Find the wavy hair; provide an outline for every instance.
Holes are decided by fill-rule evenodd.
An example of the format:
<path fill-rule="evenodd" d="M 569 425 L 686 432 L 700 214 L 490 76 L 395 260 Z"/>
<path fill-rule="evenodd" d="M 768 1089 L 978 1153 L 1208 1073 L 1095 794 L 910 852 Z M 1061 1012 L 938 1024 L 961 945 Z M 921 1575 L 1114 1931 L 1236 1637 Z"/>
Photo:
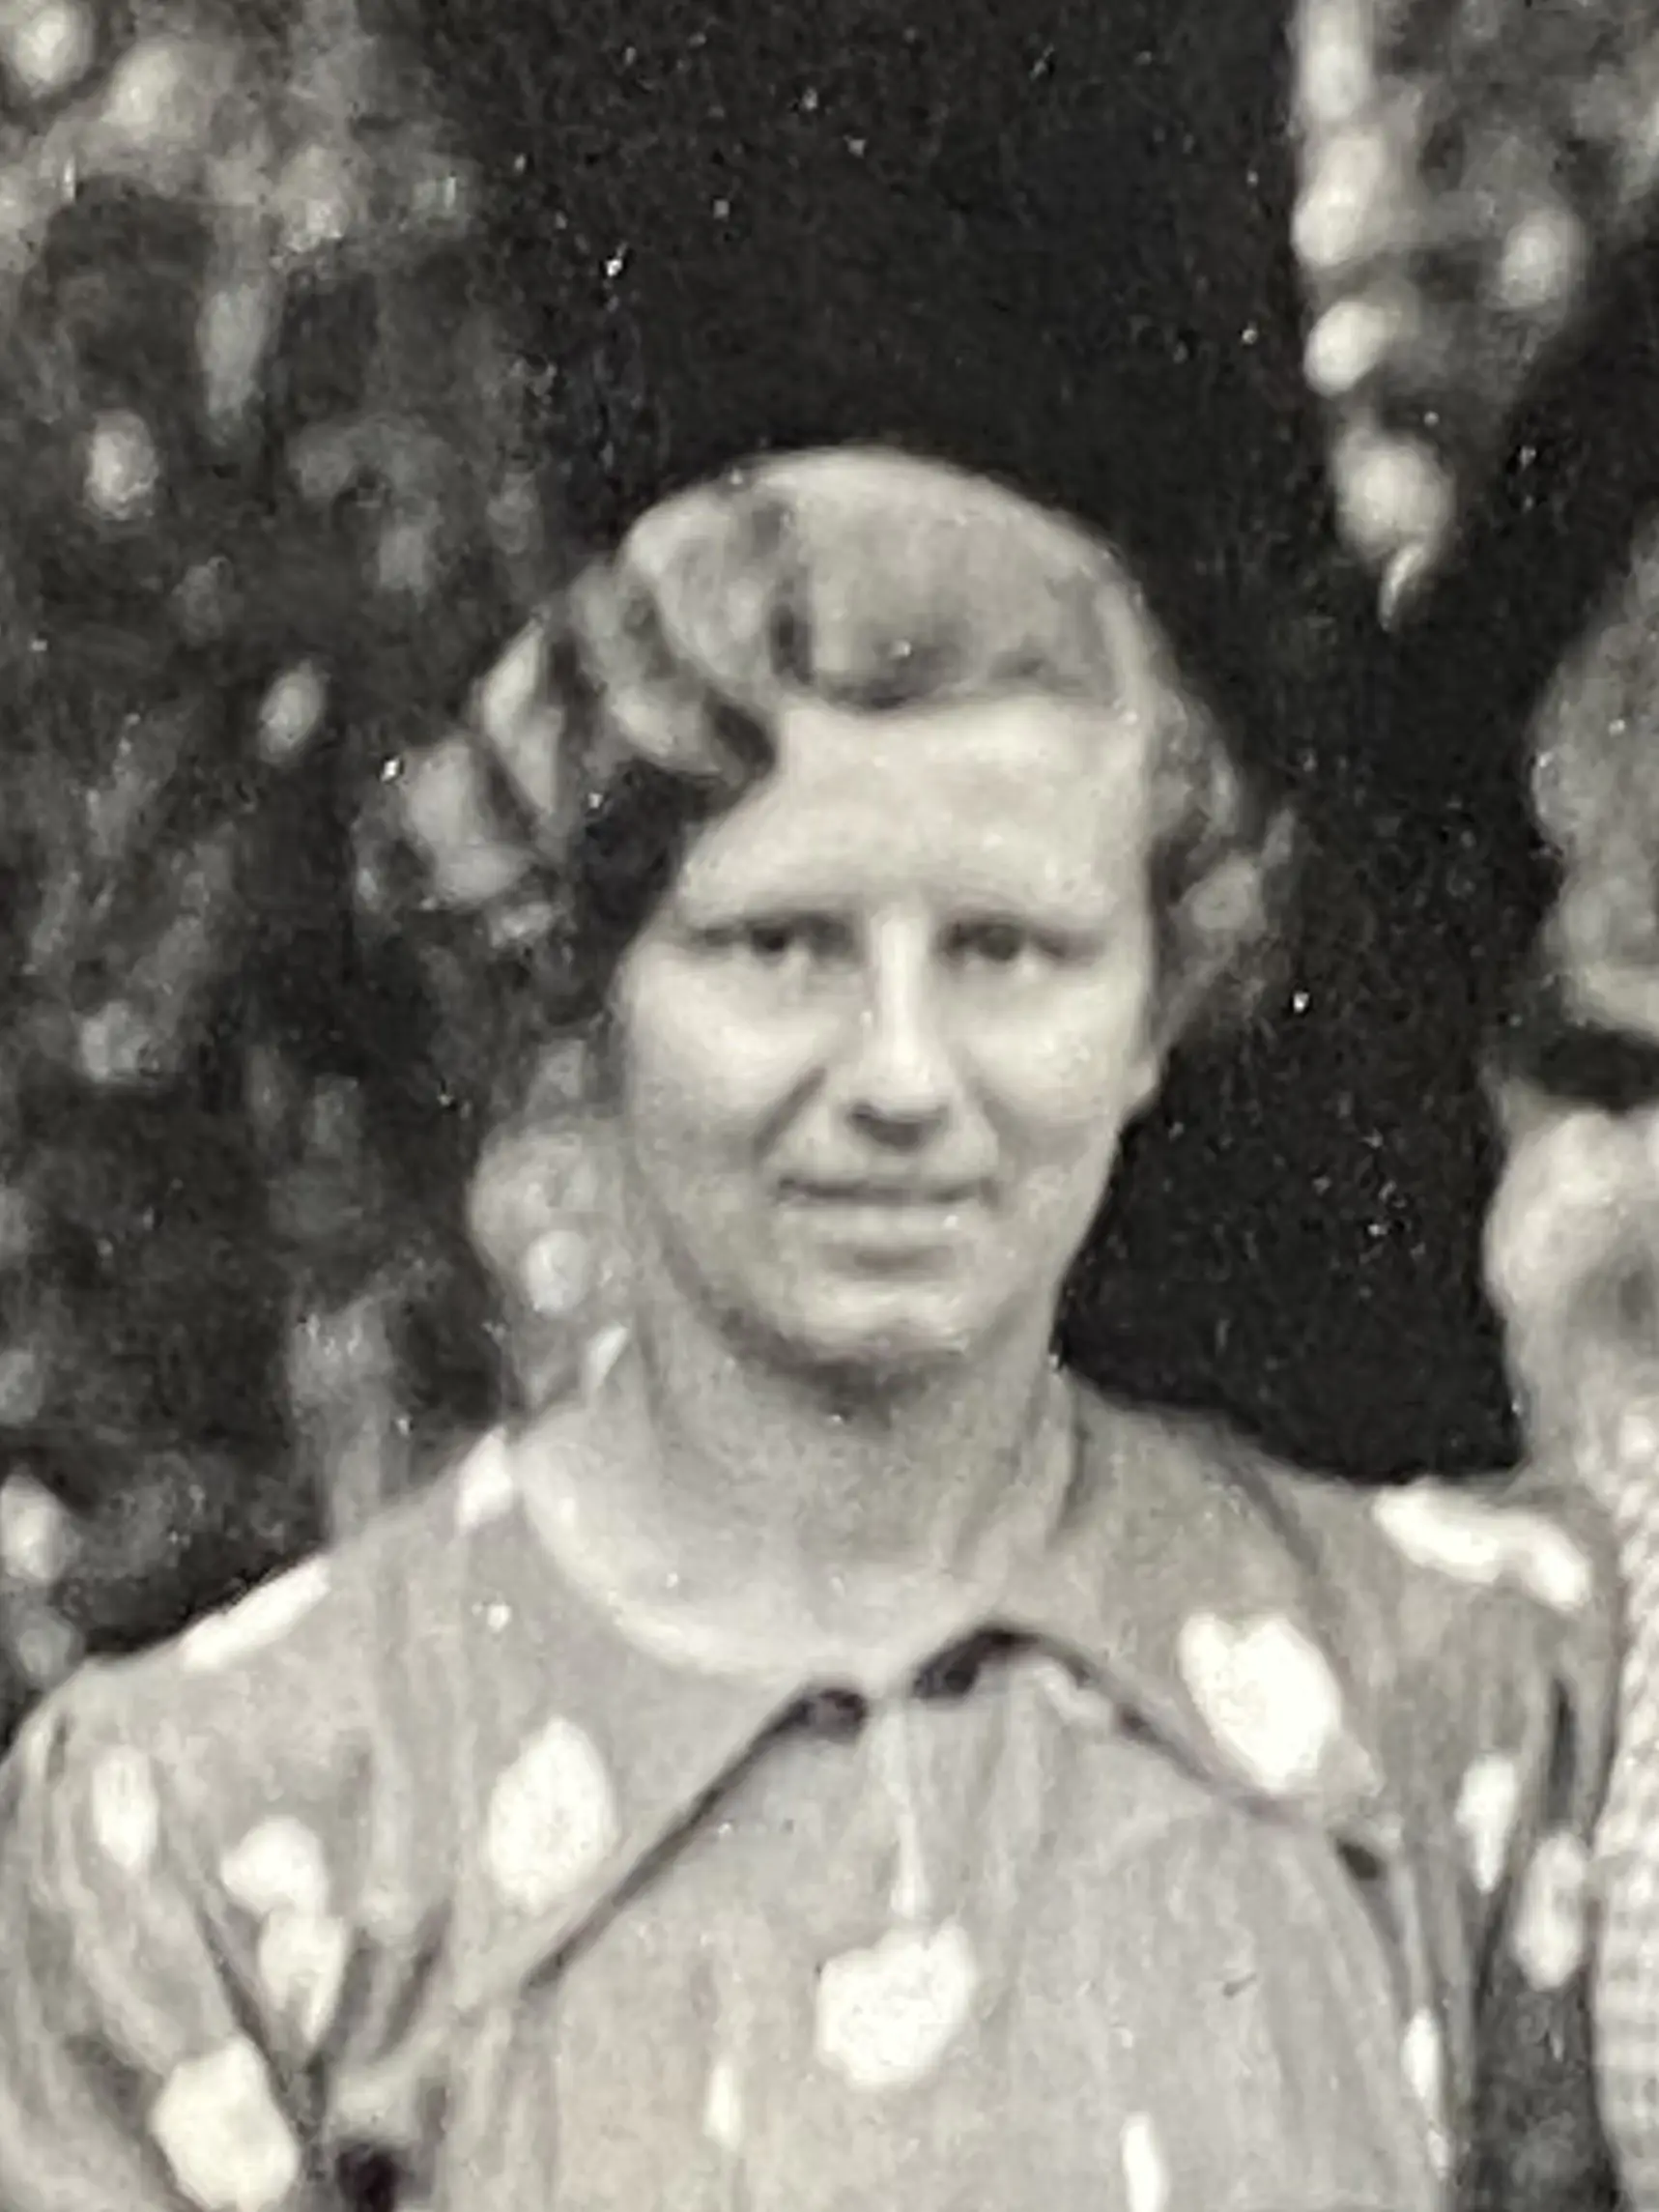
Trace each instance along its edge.
<path fill-rule="evenodd" d="M 417 905 L 469 911 L 518 968 L 538 1039 L 595 1032 L 619 961 L 668 886 L 692 835 L 770 772 L 779 712 L 800 698 L 866 714 L 1035 692 L 1087 702 L 1146 731 L 1153 808 L 1150 887 L 1157 952 L 1157 1028 L 1163 1043 L 1246 1018 L 1267 980 L 1290 847 L 1288 819 L 1266 810 L 1235 765 L 1214 717 L 1184 679 L 1134 582 L 1104 540 L 990 480 L 889 448 L 846 447 L 767 457 L 663 501 L 635 525 L 615 553 L 581 571 L 479 686 L 470 726 L 408 767 L 399 805 L 401 826 L 422 857 Z"/>

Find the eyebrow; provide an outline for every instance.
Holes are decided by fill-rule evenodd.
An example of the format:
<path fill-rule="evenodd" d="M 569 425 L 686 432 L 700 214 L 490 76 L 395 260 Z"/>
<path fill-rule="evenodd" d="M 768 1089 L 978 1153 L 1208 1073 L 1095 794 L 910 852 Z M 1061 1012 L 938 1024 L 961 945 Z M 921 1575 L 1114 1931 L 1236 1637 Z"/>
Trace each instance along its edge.
<path fill-rule="evenodd" d="M 864 907 L 859 896 L 781 872 L 778 876 L 728 891 L 676 884 L 662 909 L 688 928 L 718 928 L 744 921 L 821 918 L 855 921 Z M 975 884 L 957 896 L 925 903 L 946 926 L 969 922 L 1008 921 L 1073 936 L 1097 934 L 1110 928 L 1124 904 L 1116 883 L 1086 899 L 1045 896 L 1028 887 Z"/>

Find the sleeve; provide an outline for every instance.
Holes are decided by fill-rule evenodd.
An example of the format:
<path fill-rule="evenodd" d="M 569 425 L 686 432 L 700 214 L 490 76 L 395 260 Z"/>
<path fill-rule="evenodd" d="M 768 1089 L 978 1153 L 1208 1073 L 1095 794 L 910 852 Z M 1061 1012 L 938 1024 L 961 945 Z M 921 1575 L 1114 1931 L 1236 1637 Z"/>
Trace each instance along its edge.
<path fill-rule="evenodd" d="M 32 1717 L 0 1773 L 0 1925 L 5 1931 L 5 1964 L 0 1975 L 0 2203 L 10 2212 L 290 2212 L 315 2201 L 306 2192 L 300 2130 L 225 1963 L 206 1881 L 196 1870 L 138 1702 L 91 1673 L 76 1678 Z"/>
<path fill-rule="evenodd" d="M 1536 1836 L 1530 1858 L 1498 1929 L 1478 1996 L 1475 2104 L 1461 2212 L 1615 2212 L 1624 2201 L 1599 2112 L 1588 1972 L 1573 1924 L 1583 1910 L 1575 1896 L 1582 1883 L 1586 1846 L 1576 1831 L 1565 1825 Z"/>
<path fill-rule="evenodd" d="M 1473 2042 L 1456 2200 L 1460 2212 L 1609 2212 L 1622 2200 L 1599 2106 L 1593 2019 L 1595 1831 L 1612 1765 L 1621 1628 L 1612 1537 L 1583 1488 L 1531 1472 L 1490 1485 L 1414 1484 L 1378 1503 L 1377 1517 L 1412 1577 L 1433 1585 L 1416 1611 L 1410 1595 L 1402 1619 L 1439 1625 L 1424 1641 L 1437 1681 L 1423 1687 L 1419 1711 L 1448 1701 L 1455 1710 L 1444 1730 L 1422 1729 L 1423 1757 L 1433 1765 L 1419 1864 L 1432 1919 L 1465 1930 L 1459 1951 Z"/>

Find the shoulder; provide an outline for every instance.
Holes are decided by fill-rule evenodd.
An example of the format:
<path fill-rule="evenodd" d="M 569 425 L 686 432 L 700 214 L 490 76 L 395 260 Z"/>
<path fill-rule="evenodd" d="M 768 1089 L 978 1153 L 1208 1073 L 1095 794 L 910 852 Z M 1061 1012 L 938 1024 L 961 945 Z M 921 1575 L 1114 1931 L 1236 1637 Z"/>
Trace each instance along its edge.
<path fill-rule="evenodd" d="M 1428 1478 L 1370 1488 L 1287 1465 L 1225 1425 L 1204 1419 L 1123 1409 L 1094 1397 L 1084 1402 L 1093 1485 L 1141 1492 L 1130 1547 L 1157 1563 L 1166 1607 L 1271 1624 L 1278 1649 L 1292 1648 L 1334 1683 L 1402 1819 L 1433 1827 L 1435 1806 L 1455 1815 L 1486 1787 L 1552 1824 L 1587 1829 L 1606 1781 L 1616 1709 L 1620 1611 L 1613 1533 L 1593 1500 L 1573 1476 L 1536 1465 L 1509 1474 L 1451 1482 Z"/>
<path fill-rule="evenodd" d="M 1182 1531 L 1222 1528 L 1241 1580 L 1300 1585 L 1332 1623 L 1393 1621 L 1402 1632 L 1400 1657 L 1494 1622 L 1524 1648 L 1556 1650 L 1565 1658 L 1616 1652 L 1619 1622 L 1617 1555 L 1612 1524 L 1586 1485 L 1571 1473 L 1539 1464 L 1452 1480 L 1430 1476 L 1367 1486 L 1282 1461 L 1222 1422 L 1204 1417 L 1119 1407 L 1089 1392 L 1082 1399 L 1089 1479 L 1097 1485 L 1129 1479 L 1146 1495 L 1146 1508 L 1179 1550 Z"/>
<path fill-rule="evenodd" d="M 1460 1771 L 1500 1750 L 1530 1753 L 1560 1799 L 1557 1816 L 1587 1819 L 1603 1787 L 1613 1748 L 1620 1658 L 1621 1604 L 1614 1531 L 1575 1476 L 1535 1463 L 1511 1472 L 1449 1480 L 1427 1476 L 1364 1489 L 1322 1482 L 1297 1471 L 1270 1467 L 1262 1478 L 1316 1561 L 1328 1593 L 1331 1623 L 1353 1670 L 1386 1710 L 1393 1739 L 1416 1760 L 1448 1754 Z"/>
<path fill-rule="evenodd" d="M 499 1433 L 350 1544 L 297 1566 L 176 1640 L 133 1659 L 85 1667 L 34 1713 L 0 1771 L 0 1918 L 14 1905 L 43 1929 L 80 1931 L 88 1957 L 143 1913 L 158 1959 L 195 1985 L 223 1976 L 245 1998 L 256 2032 L 275 2051 L 310 2056 L 341 1993 L 348 1961 L 377 1977 L 383 1997 L 351 2026 L 358 2057 L 399 2065 L 452 2003 L 459 1929 L 490 1971 L 479 1935 L 513 1928 L 553 1890 L 586 1880 L 611 1847 L 635 1748 L 646 1790 L 664 1791 L 661 1768 L 698 1753 L 695 1711 L 666 1763 L 654 1706 L 637 1746 L 607 1729 L 630 1694 L 603 1623 L 557 1582 L 526 1529 L 512 1440 Z"/>
<path fill-rule="evenodd" d="M 300 1560 L 163 1644 L 129 1657 L 85 1664 L 26 1721 L 7 1767 L 13 1797 L 103 1832 L 161 1819 L 204 1870 L 220 1864 L 241 1839 L 264 1832 L 317 1835 L 332 1856 L 358 1857 L 390 1799 L 430 1807 L 429 1839 L 437 1848 L 470 1648 L 479 1629 L 474 1599 L 489 1544 L 512 1542 L 492 1521 L 505 1451 L 494 1434 L 472 1446 L 422 1491 L 381 1516 L 349 1543 Z"/>

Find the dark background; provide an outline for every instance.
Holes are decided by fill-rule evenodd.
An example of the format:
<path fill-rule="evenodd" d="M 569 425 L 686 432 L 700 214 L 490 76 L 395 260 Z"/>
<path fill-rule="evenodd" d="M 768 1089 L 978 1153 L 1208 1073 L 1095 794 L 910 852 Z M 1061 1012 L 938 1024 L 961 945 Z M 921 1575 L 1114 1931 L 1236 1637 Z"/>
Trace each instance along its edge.
<path fill-rule="evenodd" d="M 1380 633 L 1368 587 L 1337 550 L 1327 511 L 1317 411 L 1300 384 L 1301 319 L 1287 243 L 1292 180 L 1281 11 L 1193 0 L 818 0 L 812 7 L 592 0 L 451 11 L 430 0 L 425 44 L 496 186 L 494 263 L 477 279 L 515 302 L 558 423 L 566 518 L 580 538 L 605 536 L 659 491 L 761 445 L 885 435 L 999 473 L 1109 529 L 1138 566 L 1164 621 L 1264 775 L 1297 802 L 1305 847 L 1288 982 L 1262 1037 L 1184 1067 L 1130 1154 L 1105 1233 L 1094 1242 L 1070 1329 L 1079 1362 L 1119 1387 L 1219 1407 L 1284 1451 L 1359 1475 L 1493 1464 L 1517 1449 L 1499 1343 L 1477 1285 L 1479 1224 L 1497 1165 L 1479 1062 L 1551 894 L 1526 804 L 1526 716 L 1658 484 L 1650 270 L 1622 270 L 1593 330 L 1532 409 L 1446 583 L 1399 640 Z"/>
<path fill-rule="evenodd" d="M 1457 565 L 1393 639 L 1333 532 L 1291 255 L 1283 11 L 1201 0 L 928 0 L 763 6 L 760 0 L 364 0 L 418 44 L 487 181 L 487 224 L 458 276 L 529 356 L 561 532 L 591 545 L 669 488 L 766 445 L 890 437 L 1013 478 L 1114 534 L 1272 795 L 1293 801 L 1303 827 L 1298 910 L 1281 990 L 1243 1046 L 1186 1059 L 1131 1145 L 1067 1314 L 1073 1356 L 1108 1388 L 1215 1409 L 1287 1455 L 1359 1479 L 1494 1466 L 1521 1451 L 1497 1330 L 1479 1293 L 1479 1233 L 1499 1163 L 1481 1070 L 1554 892 L 1527 810 L 1526 734 L 1533 705 L 1659 499 L 1659 250 L 1636 251 L 1611 276 L 1471 509 Z M 329 278 L 294 305 L 242 474 L 202 456 L 191 416 L 204 234 L 197 211 L 165 198 L 129 209 L 83 191 L 57 221 L 75 284 L 44 273 L 0 385 L 11 552 L 40 589 L 6 676 L 24 792 L 51 835 L 12 854 L 0 807 L 0 935 L 30 928 L 33 890 L 70 891 L 86 939 L 60 974 L 0 962 L 0 1179 L 16 1178 L 38 1225 L 23 1265 L 0 1266 L 0 1344 L 39 1355 L 43 1395 L 8 1427 L 6 1461 L 55 1490 L 74 1522 L 74 1561 L 48 1595 L 55 1642 L 39 1664 L 21 1640 L 44 1598 L 0 1585 L 0 1739 L 74 1654 L 148 1644 L 320 1541 L 341 1422 L 409 1434 L 411 1463 L 432 1464 L 500 1406 L 499 1302 L 465 1236 L 462 1196 L 513 1032 L 510 1004 L 442 917 L 369 926 L 355 884 L 363 798 L 406 747 L 437 734 L 528 603 L 468 569 L 404 622 L 362 588 L 375 503 L 316 522 L 266 495 L 286 437 L 358 406 L 385 287 Z M 178 1036 L 154 1081 L 86 1080 L 71 1049 L 80 1016 L 127 988 L 176 919 L 203 823 L 230 830 L 239 855 L 194 991 L 159 994 Z M 65 493 L 77 418 L 53 388 L 65 362 L 157 428 L 182 488 L 152 529 L 106 542 Z M 128 710 L 185 698 L 196 747 L 106 880 L 52 840 L 116 761 Z M 490 405 L 468 373 L 448 248 L 387 317 L 399 392 L 410 317 L 422 318 L 443 449 L 462 452 Z M 330 671 L 331 731 L 280 772 L 249 769 L 245 724 L 272 676 L 302 651 Z M 220 646 L 182 659 L 157 606 L 167 576 L 227 547 L 242 605 Z M 387 1330 L 339 1359 L 322 1422 L 299 1415 L 289 1366 L 299 1316 L 348 1321 L 363 1300 Z M 1659 1049 L 1594 1054 L 1570 1038 L 1550 1072 L 1619 1105 L 1659 1093 Z M 270 1127 L 248 1106 L 254 1054 L 278 1067 Z M 397 118 L 358 115 L 364 144 Z"/>

